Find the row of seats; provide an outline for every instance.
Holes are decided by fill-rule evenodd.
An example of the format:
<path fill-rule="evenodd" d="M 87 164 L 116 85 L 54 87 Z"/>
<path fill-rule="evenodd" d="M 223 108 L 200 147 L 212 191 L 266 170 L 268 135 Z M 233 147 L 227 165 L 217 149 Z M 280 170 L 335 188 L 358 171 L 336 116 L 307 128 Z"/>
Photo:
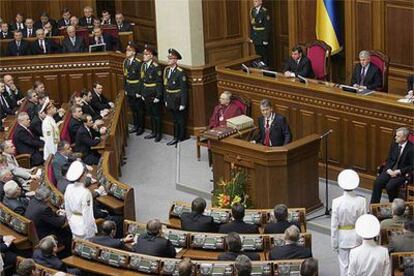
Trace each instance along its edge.
<path fill-rule="evenodd" d="M 370 204 L 369 209 L 371 214 L 377 217 L 379 221 L 381 221 L 385 219 L 392 218 L 392 211 L 391 204 L 393 203 L 387 202 L 389 203 L 384 203 Z M 404 216 L 406 216 L 408 220 L 409 219 L 413 219 L 414 217 L 414 201 L 407 201 L 409 202 L 405 202 L 406 206 L 406 210 Z"/>

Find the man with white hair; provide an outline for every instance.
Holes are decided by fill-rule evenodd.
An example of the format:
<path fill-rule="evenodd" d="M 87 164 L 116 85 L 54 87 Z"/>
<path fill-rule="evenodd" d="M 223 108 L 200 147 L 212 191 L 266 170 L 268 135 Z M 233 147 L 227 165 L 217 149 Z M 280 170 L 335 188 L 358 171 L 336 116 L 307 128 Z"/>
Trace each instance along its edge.
<path fill-rule="evenodd" d="M 62 52 L 65 53 L 69 53 L 84 52 L 86 49 L 84 44 L 84 40 L 80 37 L 76 35 L 76 28 L 73 26 L 68 26 L 67 28 L 67 32 L 68 36 L 63 39 L 62 44 Z"/>
<path fill-rule="evenodd" d="M 19 215 L 24 215 L 25 212 L 28 205 L 29 201 L 27 198 L 22 196 L 22 191 L 20 187 L 14 180 L 11 180 L 4 184 L 4 193 L 3 204 L 16 213 L 21 214 Z"/>
<path fill-rule="evenodd" d="M 84 185 L 85 165 L 79 161 L 73 161 L 67 172 L 66 177 L 68 180 L 74 183 L 67 186 L 64 196 L 65 210 L 69 225 L 74 238 L 86 239 L 94 237 L 97 229 L 93 212 L 93 198 L 91 192 Z"/>
<path fill-rule="evenodd" d="M 349 253 L 351 249 L 361 244 L 361 239 L 355 232 L 355 223 L 360 216 L 366 213 L 366 203 L 365 198 L 356 195 L 353 190 L 357 188 L 360 180 L 358 174 L 352 170 L 348 169 L 342 171 L 338 176 L 338 184 L 344 191 L 343 195 L 334 199 L 332 203 L 331 234 L 331 240 L 332 248 L 337 252 L 341 276 L 346 276 L 347 274 L 349 261 Z"/>
<path fill-rule="evenodd" d="M 359 53 L 359 63 L 355 67 L 352 76 L 351 84 L 355 87 L 365 87 L 370 90 L 377 90 L 382 88 L 382 77 L 380 69 L 377 66 L 370 62 L 370 52 L 365 50 L 364 50 Z"/>
<path fill-rule="evenodd" d="M 219 103 L 214 109 L 211 117 L 210 118 L 209 124 L 209 128 L 213 128 L 221 126 L 226 126 L 226 120 L 243 114 L 243 112 L 232 100 L 232 96 L 231 92 L 227 91 L 225 91 L 220 95 L 219 99 Z"/>
<path fill-rule="evenodd" d="M 406 211 L 406 205 L 404 200 L 399 198 L 395 198 L 392 203 L 391 206 L 392 214 L 392 218 L 390 218 L 382 220 L 380 225 L 381 229 L 386 228 L 402 228 L 405 222 L 408 221 L 408 218 L 404 216 L 404 215 Z"/>
<path fill-rule="evenodd" d="M 388 249 L 377 244 L 374 238 L 378 236 L 380 232 L 380 224 L 378 220 L 375 216 L 368 214 L 364 214 L 357 219 L 355 226 L 355 231 L 363 240 L 362 244 L 355 248 L 351 249 L 349 256 L 348 276 L 358 276 L 362 275 L 367 276 L 391 276 L 390 258 L 388 254 Z"/>

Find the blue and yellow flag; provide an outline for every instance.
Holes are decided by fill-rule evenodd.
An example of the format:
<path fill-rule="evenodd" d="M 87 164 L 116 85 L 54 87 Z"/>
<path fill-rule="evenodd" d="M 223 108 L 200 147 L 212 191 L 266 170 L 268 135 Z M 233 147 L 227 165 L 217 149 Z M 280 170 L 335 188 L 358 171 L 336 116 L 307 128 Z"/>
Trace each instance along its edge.
<path fill-rule="evenodd" d="M 342 36 L 341 21 L 339 10 L 338 1 L 334 0 L 317 0 L 316 23 L 316 33 L 317 39 L 325 41 L 332 49 L 332 54 L 336 54 L 342 50 L 343 42 Z"/>

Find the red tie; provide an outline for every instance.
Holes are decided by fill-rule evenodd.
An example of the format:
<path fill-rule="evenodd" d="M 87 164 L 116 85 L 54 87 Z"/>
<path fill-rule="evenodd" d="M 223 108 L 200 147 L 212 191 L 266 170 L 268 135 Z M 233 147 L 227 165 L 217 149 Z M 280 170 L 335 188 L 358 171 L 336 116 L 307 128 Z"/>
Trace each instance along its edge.
<path fill-rule="evenodd" d="M 265 130 L 265 134 L 264 145 L 266 146 L 270 146 L 270 133 L 269 118 L 267 118 L 266 121 Z"/>

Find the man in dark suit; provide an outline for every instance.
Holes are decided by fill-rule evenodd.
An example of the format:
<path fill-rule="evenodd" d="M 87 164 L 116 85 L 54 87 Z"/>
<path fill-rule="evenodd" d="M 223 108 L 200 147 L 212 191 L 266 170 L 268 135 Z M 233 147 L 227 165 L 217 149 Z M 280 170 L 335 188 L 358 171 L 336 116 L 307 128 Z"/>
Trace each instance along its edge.
<path fill-rule="evenodd" d="M 6 92 L 4 96 L 5 96 L 9 103 L 12 109 L 16 109 L 17 107 L 21 105 L 21 104 L 24 99 L 24 97 L 19 88 L 17 88 L 14 82 L 14 78 L 11 75 L 7 74 L 3 77 Z"/>
<path fill-rule="evenodd" d="M 139 236 L 137 243 L 133 245 L 133 250 L 137 253 L 160 257 L 175 258 L 176 254 L 176 250 L 170 241 L 161 236 L 162 232 L 162 225 L 160 221 L 156 219 L 150 220 L 147 224 L 146 228 L 147 232 Z"/>
<path fill-rule="evenodd" d="M 19 56 L 30 55 L 30 47 L 28 42 L 22 39 L 23 35 L 21 30 L 18 30 L 14 31 L 14 40 L 8 43 L 8 45 L 6 53 L 7 56 Z"/>
<path fill-rule="evenodd" d="M 84 16 L 79 19 L 79 25 L 85 27 L 91 28 L 93 25 L 93 21 L 94 17 L 93 15 L 93 11 L 92 7 L 88 6 L 84 7 Z"/>
<path fill-rule="evenodd" d="M 0 253 L 2 257 L 4 264 L 4 268 L 10 266 L 13 270 L 16 263 L 16 260 L 18 255 L 17 254 L 13 252 L 13 246 L 14 248 L 13 241 L 17 238 L 11 235 L 2 235 L 4 234 L 3 232 L 1 236 L 0 234 Z"/>
<path fill-rule="evenodd" d="M 101 117 L 100 112 L 96 112 L 94 108 L 92 107 L 90 103 L 92 99 L 92 92 L 85 89 L 86 90 L 82 90 L 80 95 L 81 97 L 82 106 L 82 110 L 83 114 L 87 114 L 91 115 L 94 122 L 97 120 L 98 120 L 102 119 L 102 115 Z"/>
<path fill-rule="evenodd" d="M 32 166 L 37 166 L 43 164 L 43 155 L 39 149 L 44 147 L 44 142 L 37 137 L 29 130 L 30 124 L 30 120 L 28 114 L 25 112 L 20 112 L 18 116 L 18 124 L 15 129 L 14 134 L 13 140 L 16 147 L 17 154 L 22 154 L 26 153 L 31 155 L 30 160 Z"/>
<path fill-rule="evenodd" d="M 12 33 L 9 29 L 9 27 L 8 23 L 4 22 L 2 24 L 1 22 L 0 29 L 1 27 L 0 35 L 0 39 L 11 39 L 13 38 L 13 34 Z"/>
<path fill-rule="evenodd" d="M 186 212 L 182 213 L 181 218 L 181 228 L 182 230 L 202 232 L 217 232 L 218 228 L 218 225 L 214 223 L 213 217 L 203 215 L 204 211 L 206 207 L 206 201 L 202 198 L 198 197 L 192 201 L 191 208 L 191 212 Z"/>
<path fill-rule="evenodd" d="M 125 238 L 119 239 L 114 238 L 116 233 L 116 225 L 115 221 L 107 220 L 102 224 L 101 229 L 102 234 L 98 236 L 96 236 L 90 239 L 91 242 L 102 245 L 108 247 L 124 250 L 128 250 L 128 249 L 125 245 L 126 243 L 130 243 L 134 241 L 134 237 L 132 234 L 128 234 Z"/>
<path fill-rule="evenodd" d="M 62 52 L 64 53 L 68 53 L 85 52 L 86 48 L 84 44 L 84 40 L 80 37 L 76 35 L 76 31 L 75 27 L 71 26 L 69 26 L 68 28 L 67 26 L 67 31 L 68 37 L 65 37 L 63 41 L 62 42 Z"/>
<path fill-rule="evenodd" d="M 382 172 L 375 180 L 371 199 L 371 204 L 380 202 L 382 191 L 385 188 L 388 194 L 389 201 L 392 202 L 399 194 L 399 187 L 406 181 L 405 174 L 412 173 L 414 166 L 414 145 L 408 140 L 409 132 L 409 128 L 402 127 L 396 130 L 395 139 L 395 143 L 392 143 L 388 157 Z"/>
<path fill-rule="evenodd" d="M 32 18 L 26 18 L 25 23 L 25 29 L 23 29 L 22 33 L 24 38 L 35 37 L 36 35 L 34 27 L 34 22 Z"/>
<path fill-rule="evenodd" d="M 102 29 L 99 27 L 94 27 L 93 32 L 93 37 L 90 37 L 89 44 L 90 45 L 102 44 L 105 43 L 106 47 L 106 51 L 118 50 L 115 46 L 116 43 L 112 36 L 108 34 L 102 32 Z"/>
<path fill-rule="evenodd" d="M 34 29 L 36 30 L 40 29 L 44 29 L 46 23 L 50 22 L 53 28 L 56 28 L 57 26 L 57 24 L 55 20 L 50 18 L 47 12 L 42 12 L 40 16 L 40 19 L 34 23 Z"/>
<path fill-rule="evenodd" d="M 292 50 L 291 57 L 288 59 L 284 65 L 283 70 L 285 77 L 297 77 L 299 76 L 307 78 L 313 78 L 314 76 L 311 64 L 311 62 L 307 57 L 303 55 L 303 51 L 301 47 L 300 46 L 296 46 L 292 48 Z"/>
<path fill-rule="evenodd" d="M 58 36 L 59 34 L 59 30 L 57 28 L 53 27 L 51 23 L 49 22 L 48 22 L 44 25 L 45 37 L 47 37 Z"/>
<path fill-rule="evenodd" d="M 408 76 L 407 81 L 407 89 L 408 93 L 410 90 L 412 93 L 413 89 L 414 79 L 414 74 L 410 74 L 412 75 Z"/>
<path fill-rule="evenodd" d="M 45 38 L 45 34 L 43 29 L 39 29 L 37 30 L 36 31 L 36 35 L 37 39 L 31 43 L 31 54 L 35 55 L 44 54 L 51 54 L 58 51 L 58 46 L 53 40 Z"/>
<path fill-rule="evenodd" d="M 260 261 L 260 255 L 254 252 L 242 252 L 242 243 L 240 237 L 237 233 L 233 232 L 231 232 L 226 236 L 227 252 L 222 253 L 218 256 L 218 260 L 225 261 L 232 261 L 236 260 L 237 256 L 242 255 L 242 254 L 248 256 L 251 260 L 256 261 Z"/>
<path fill-rule="evenodd" d="M 273 214 L 276 221 L 274 222 L 267 223 L 264 229 L 264 233 L 269 234 L 273 233 L 276 234 L 280 234 L 284 233 L 286 229 L 292 225 L 296 225 L 299 229 L 299 225 L 296 224 L 288 221 L 288 209 L 286 205 L 284 204 L 278 204 L 274 207 Z"/>
<path fill-rule="evenodd" d="M 355 66 L 352 76 L 351 84 L 355 87 L 365 87 L 370 90 L 377 90 L 382 88 L 382 75 L 380 70 L 377 66 L 370 62 L 370 55 L 369 51 L 364 50 L 359 53 L 359 58 L 360 62 Z"/>
<path fill-rule="evenodd" d="M 96 150 L 90 148 L 99 144 L 101 140 L 99 133 L 93 129 L 93 123 L 91 115 L 83 115 L 82 120 L 84 125 L 80 127 L 77 133 L 75 141 L 75 151 L 82 153 L 84 162 L 89 165 L 97 165 L 101 156 Z"/>
<path fill-rule="evenodd" d="M 26 111 L 28 114 L 30 119 L 32 120 L 33 117 L 37 114 L 37 110 L 39 110 L 38 105 L 38 95 L 35 89 L 30 89 L 27 91 L 26 98 L 27 102 L 26 107 Z"/>
<path fill-rule="evenodd" d="M 404 234 L 400 235 L 391 236 L 391 238 L 388 246 L 389 250 L 390 253 L 395 252 L 410 252 L 414 251 L 414 220 L 412 219 L 408 221 L 407 220 L 404 224 L 403 233 Z"/>
<path fill-rule="evenodd" d="M 102 10 L 102 16 L 101 25 L 115 25 L 115 19 L 113 18 L 108 10 Z"/>
<path fill-rule="evenodd" d="M 101 112 L 108 113 L 110 109 L 114 106 L 112 102 L 108 101 L 104 95 L 103 94 L 103 85 L 97 82 L 96 81 L 93 85 L 92 100 L 91 98 L 90 104 L 94 109 L 96 112 L 101 114 Z"/>
<path fill-rule="evenodd" d="M 55 179 L 57 183 L 61 182 L 66 178 L 64 174 L 62 169 L 65 165 L 69 166 L 76 159 L 72 157 L 72 150 L 71 146 L 69 142 L 64 140 L 62 140 L 58 143 L 57 150 L 57 151 L 53 158 L 52 163 L 53 172 Z"/>
<path fill-rule="evenodd" d="M 22 14 L 21 13 L 17 13 L 15 19 L 15 21 L 10 24 L 10 30 L 13 31 L 19 30 L 21 31 L 25 28 L 24 23 L 24 19 Z"/>
<path fill-rule="evenodd" d="M 22 190 L 20 186 L 13 180 L 9 180 L 11 181 L 6 182 L 3 187 L 4 191 L 3 204 L 10 209 L 16 213 L 23 216 L 25 212 L 28 205 L 29 201 L 25 196 L 22 196 Z"/>
<path fill-rule="evenodd" d="M 256 225 L 250 224 L 245 223 L 243 220 L 245 213 L 245 209 L 242 204 L 237 203 L 232 206 L 232 215 L 233 221 L 226 224 L 220 225 L 219 232 L 222 233 L 226 233 L 235 232 L 241 234 L 241 233 L 246 234 L 254 234 L 259 233 L 258 227 Z"/>
<path fill-rule="evenodd" d="M 0 82 L 0 108 L 2 112 L 5 116 L 10 115 L 14 115 L 13 109 L 14 107 L 12 104 L 11 100 L 9 98 L 5 89 L 5 85 L 3 81 L 1 79 Z"/>
<path fill-rule="evenodd" d="M 285 245 L 281 246 L 275 246 L 269 253 L 269 260 L 294 259 L 301 259 L 313 257 L 310 249 L 303 246 L 298 245 L 297 243 L 300 237 L 300 231 L 298 227 L 293 225 L 285 230 Z"/>
<path fill-rule="evenodd" d="M 58 29 L 64 29 L 70 26 L 70 19 L 72 15 L 70 10 L 68 8 L 64 8 L 62 11 L 62 18 L 57 21 L 57 25 Z"/>
<path fill-rule="evenodd" d="M 76 138 L 77 133 L 80 127 L 82 127 L 83 124 L 82 117 L 83 114 L 81 106 L 77 105 L 73 105 L 71 108 L 71 116 L 70 121 L 68 126 L 69 130 L 69 135 L 71 139 L 70 143 L 74 143 Z"/>
<path fill-rule="evenodd" d="M 286 145 L 292 141 L 292 135 L 288 124 L 285 117 L 272 111 L 273 109 L 271 102 L 267 99 L 263 99 L 260 104 L 260 108 L 263 115 L 258 119 L 259 123 L 259 132 L 255 140 L 256 143 L 260 143 L 264 145 L 269 147 Z"/>
<path fill-rule="evenodd" d="M 43 120 L 45 119 L 46 115 L 46 113 L 44 112 L 37 112 L 33 117 L 31 120 L 30 126 L 29 128 L 33 134 L 37 137 L 43 137 L 42 126 Z"/>
<path fill-rule="evenodd" d="M 115 14 L 115 19 L 117 27 L 119 32 L 127 32 L 132 31 L 132 27 L 130 23 L 126 22 L 122 13 L 119 12 Z"/>

